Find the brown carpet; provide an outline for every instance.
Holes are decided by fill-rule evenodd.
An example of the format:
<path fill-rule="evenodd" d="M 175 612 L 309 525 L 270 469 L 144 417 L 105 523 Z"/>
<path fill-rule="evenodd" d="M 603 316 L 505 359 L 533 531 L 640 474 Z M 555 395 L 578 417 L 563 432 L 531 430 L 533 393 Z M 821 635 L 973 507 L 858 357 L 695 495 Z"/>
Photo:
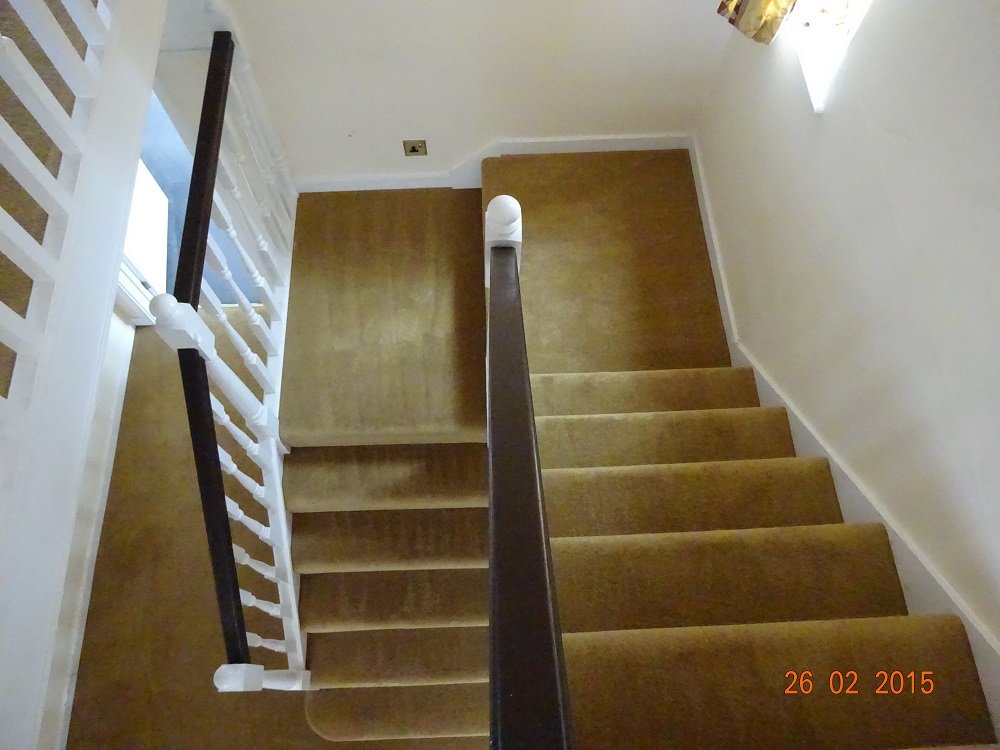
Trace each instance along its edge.
<path fill-rule="evenodd" d="M 293 447 L 377 444 L 485 442 L 485 313 L 479 190 L 440 189 L 303 195 L 298 206 L 281 412 L 282 436 Z"/>
<path fill-rule="evenodd" d="M 887 536 L 881 525 L 843 525 L 827 462 L 795 456 L 784 410 L 760 408 L 750 372 L 729 368 L 686 154 L 668 153 L 504 158 L 487 163 L 485 197 L 502 188 L 521 198 L 526 210 L 525 280 L 525 322 L 539 406 L 538 429 L 577 750 L 687 748 L 897 748 L 995 741 L 963 624 L 954 617 L 908 617 Z M 440 233 L 421 211 L 443 201 L 442 221 L 460 204 L 479 215 L 469 196 L 371 195 L 307 197 L 299 222 L 322 243 L 299 259 L 292 294 L 299 321 L 287 355 L 285 401 L 296 400 L 300 433 L 312 447 L 296 447 L 287 460 L 285 490 L 293 515 L 293 544 L 315 690 L 305 696 L 305 717 L 318 734 L 346 750 L 486 750 L 489 730 L 484 446 L 459 444 L 475 379 L 451 355 L 476 338 L 459 325 L 420 328 L 428 337 L 392 335 L 444 299 L 444 315 L 482 320 L 482 296 L 460 294 L 465 272 L 408 285 L 433 291 L 416 302 L 398 284 L 401 269 L 435 261 Z M 206 559 L 194 512 L 177 512 L 198 502 L 187 454 L 151 473 L 142 459 L 183 433 L 179 407 L 168 430 L 162 398 L 139 400 L 130 381 L 130 425 L 115 483 L 111 541 L 103 541 L 91 618 L 72 737 L 79 747 L 113 747 L 130 732 L 150 746 L 217 747 L 313 747 L 286 710 L 294 695 L 217 696 L 207 678 L 221 656 Z M 913 691 L 877 695 L 879 670 L 916 673 Z M 858 672 L 857 694 L 832 694 L 833 671 Z M 811 693 L 786 694 L 789 670 L 813 675 Z M 403 236 L 405 263 L 378 251 Z M 116 705 L 135 682 L 141 711 Z M 350 248 L 347 272 L 323 247 Z M 426 343 L 426 360 L 407 370 L 381 370 L 388 364 L 413 364 Z M 349 221 L 324 215 L 334 205 L 348 206 Z M 934 691 L 920 692 L 922 672 L 933 672 Z M 125 616 L 129 631 L 121 641 L 115 620 Z M 145 363 L 145 383 L 163 371 Z M 426 444 L 393 445 L 404 436 Z"/>
<path fill-rule="evenodd" d="M 532 373 L 583 373 L 728 366 L 730 362 L 687 151 L 658 151 L 646 152 L 505 156 L 483 161 L 483 203 L 502 193 L 512 194 L 521 203 L 524 216 L 524 249 L 521 274 L 528 354 Z"/>

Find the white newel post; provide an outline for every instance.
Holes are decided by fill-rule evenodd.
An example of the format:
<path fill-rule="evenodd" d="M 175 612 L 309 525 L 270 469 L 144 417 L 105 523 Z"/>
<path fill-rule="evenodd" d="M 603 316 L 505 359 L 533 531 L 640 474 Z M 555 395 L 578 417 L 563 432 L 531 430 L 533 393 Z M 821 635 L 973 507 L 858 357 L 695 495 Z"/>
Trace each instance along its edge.
<path fill-rule="evenodd" d="M 509 195 L 501 195 L 493 198 L 488 205 L 486 213 L 484 230 L 485 236 L 485 284 L 488 289 L 490 285 L 490 261 L 491 249 L 495 247 L 515 247 L 518 269 L 520 270 L 522 246 L 522 216 L 521 207 L 518 201 Z"/>

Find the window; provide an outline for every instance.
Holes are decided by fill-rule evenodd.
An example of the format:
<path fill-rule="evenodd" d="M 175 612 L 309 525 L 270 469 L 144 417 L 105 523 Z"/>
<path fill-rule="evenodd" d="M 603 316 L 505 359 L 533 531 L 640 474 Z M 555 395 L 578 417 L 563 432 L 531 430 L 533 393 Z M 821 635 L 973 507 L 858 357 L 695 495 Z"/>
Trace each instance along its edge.
<path fill-rule="evenodd" d="M 873 0 L 798 0 L 782 27 L 793 38 L 815 113 L 820 113 L 824 111 L 831 86 L 846 56 L 848 47 L 865 16 Z"/>

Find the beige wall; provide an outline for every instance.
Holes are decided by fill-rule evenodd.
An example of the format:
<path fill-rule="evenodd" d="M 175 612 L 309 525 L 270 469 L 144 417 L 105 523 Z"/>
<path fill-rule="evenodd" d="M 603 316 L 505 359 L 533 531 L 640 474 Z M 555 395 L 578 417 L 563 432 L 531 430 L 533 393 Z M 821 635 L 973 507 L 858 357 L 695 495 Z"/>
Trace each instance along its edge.
<path fill-rule="evenodd" d="M 699 153 L 736 327 L 735 335 L 892 524 L 994 638 L 1000 634 L 1000 394 L 1000 232 L 1000 6 L 991 0 L 967 0 L 946 9 L 936 0 L 875 0 L 822 116 L 814 115 L 795 54 L 786 38 L 767 48 L 741 40 L 730 45 L 720 82 L 698 128 Z"/>

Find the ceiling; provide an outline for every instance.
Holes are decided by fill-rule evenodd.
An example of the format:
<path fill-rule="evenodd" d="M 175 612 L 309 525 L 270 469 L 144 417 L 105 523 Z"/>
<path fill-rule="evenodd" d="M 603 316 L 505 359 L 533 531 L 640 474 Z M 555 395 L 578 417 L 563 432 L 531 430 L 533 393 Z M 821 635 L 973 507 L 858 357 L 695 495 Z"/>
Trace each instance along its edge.
<path fill-rule="evenodd" d="M 504 0 L 423 0 L 406 3 L 392 0 L 241 0 L 230 2 L 238 35 L 250 59 L 273 123 L 284 145 L 294 177 L 306 189 L 359 178 L 449 172 L 498 140 L 690 132 L 719 72 L 731 30 L 716 14 L 712 0 Z M 210 44 L 210 27 L 204 20 L 204 0 L 172 0 L 164 50 L 204 48 Z M 427 139 L 427 157 L 404 157 L 402 139 Z"/>

